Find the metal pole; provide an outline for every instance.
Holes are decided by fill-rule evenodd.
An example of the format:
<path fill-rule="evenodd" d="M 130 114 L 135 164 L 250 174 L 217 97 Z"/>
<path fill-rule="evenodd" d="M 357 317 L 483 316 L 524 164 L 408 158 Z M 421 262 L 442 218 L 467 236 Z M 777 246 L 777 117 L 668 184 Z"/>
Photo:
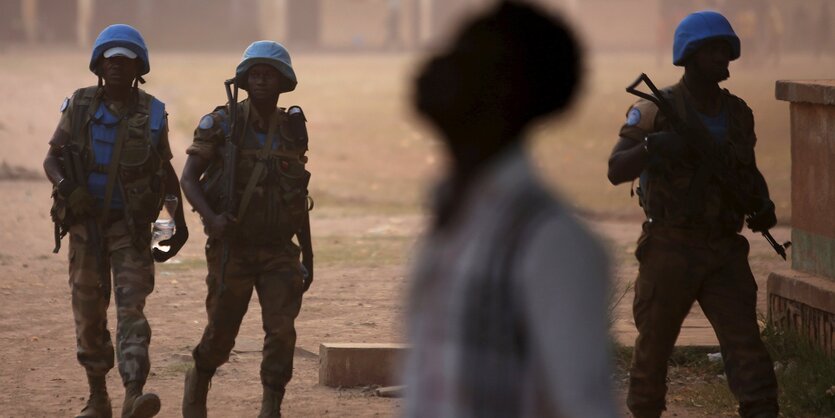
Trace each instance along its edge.
<path fill-rule="evenodd" d="M 30 43 L 36 42 L 38 37 L 38 0 L 21 0 L 21 15 L 26 41 Z"/>

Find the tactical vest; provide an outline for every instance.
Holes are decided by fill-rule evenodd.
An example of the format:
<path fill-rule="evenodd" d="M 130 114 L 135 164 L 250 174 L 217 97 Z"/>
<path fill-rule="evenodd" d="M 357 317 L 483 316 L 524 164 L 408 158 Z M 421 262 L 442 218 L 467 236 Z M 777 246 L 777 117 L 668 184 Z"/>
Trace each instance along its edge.
<path fill-rule="evenodd" d="M 127 108 L 125 115 L 114 115 L 101 100 L 102 92 L 98 87 L 88 87 L 77 91 L 73 96 L 72 143 L 76 145 L 84 158 L 89 192 L 95 197 L 102 213 L 115 209 L 122 209 L 130 231 L 137 238 L 136 232 L 146 229 L 157 217 L 162 207 L 164 192 L 164 161 L 157 149 L 165 122 L 165 105 L 160 101 L 138 88 L 134 103 Z M 118 165 L 109 208 L 105 201 L 110 166 L 114 163 Z"/>
<path fill-rule="evenodd" d="M 734 207 L 732 198 L 727 197 L 714 177 L 702 181 L 696 180 L 695 175 L 700 164 L 699 157 L 691 153 L 677 160 L 651 162 L 647 169 L 640 175 L 639 198 L 646 215 L 652 222 L 669 226 L 688 228 L 713 229 L 728 232 L 739 232 L 743 225 L 745 209 Z M 726 138 L 713 139 L 719 141 L 725 164 L 737 173 L 737 177 L 744 183 L 739 186 L 753 190 L 754 184 L 754 156 L 753 119 L 748 108 L 742 100 L 725 91 L 724 106 L 728 122 Z M 686 102 L 688 94 L 679 83 L 671 88 L 664 89 L 664 93 L 677 112 L 691 124 L 700 122 L 694 108 Z M 658 131 L 672 131 L 663 116 L 659 114 Z"/>
<path fill-rule="evenodd" d="M 278 109 L 276 126 L 271 130 L 273 135 L 256 132 L 249 123 L 250 107 L 249 100 L 238 103 L 238 132 L 234 137 L 239 147 L 235 175 L 235 195 L 237 224 L 230 234 L 232 242 L 250 245 L 281 245 L 289 242 L 302 226 L 308 211 L 308 186 L 311 174 L 306 170 L 308 140 L 304 122 L 304 116 L 299 107 L 291 107 L 289 112 L 282 108 Z M 223 160 L 219 158 L 210 165 L 201 179 L 207 197 L 214 211 L 221 214 L 225 200 L 223 180 Z M 221 126 L 226 136 L 230 133 L 229 113 L 227 107 L 217 107 L 215 113 L 221 116 Z"/>

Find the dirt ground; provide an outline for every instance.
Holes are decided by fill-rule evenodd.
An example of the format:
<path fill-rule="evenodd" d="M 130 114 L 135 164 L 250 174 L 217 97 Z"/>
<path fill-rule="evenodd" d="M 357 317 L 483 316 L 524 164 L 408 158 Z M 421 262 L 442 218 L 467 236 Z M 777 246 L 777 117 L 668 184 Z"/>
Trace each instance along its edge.
<path fill-rule="evenodd" d="M 290 417 L 327 416 L 397 416 L 401 401 L 377 398 L 367 389 L 330 389 L 318 385 L 318 347 L 321 342 L 402 342 L 402 318 L 410 255 L 424 222 L 423 198 L 429 184 L 443 172 L 444 163 L 430 132 L 408 111 L 409 85 L 418 57 L 378 55 L 357 56 L 302 54 L 294 59 L 301 85 L 280 103 L 302 105 L 308 114 L 311 142 L 312 193 L 318 204 L 312 218 L 317 261 L 316 282 L 307 294 L 297 323 L 298 337 L 294 378 L 288 388 L 284 411 Z M 0 413 L 0 417 L 40 417 L 71 416 L 82 407 L 86 393 L 83 369 L 76 363 L 65 251 L 52 255 L 52 227 L 48 217 L 50 187 L 45 180 L 27 180 L 28 176 L 0 181 Z M 637 266 L 631 254 L 640 228 L 640 214 L 626 187 L 613 188 L 605 181 L 605 160 L 630 100 L 621 90 L 648 62 L 662 84 L 675 81 L 677 72 L 669 68 L 657 68 L 649 55 L 596 56 L 589 59 L 590 77 L 577 109 L 555 122 L 547 122 L 535 130 L 534 154 L 546 180 L 577 206 L 610 247 L 618 287 L 634 279 Z M 7 50 L 0 60 L 0 160 L 16 172 L 37 173 L 58 116 L 59 103 L 76 88 L 96 81 L 86 69 L 87 52 Z M 198 219 L 189 212 L 192 237 L 176 259 L 157 266 L 156 287 L 145 310 L 153 329 L 152 372 L 147 388 L 162 396 L 162 417 L 178 417 L 183 375 L 205 323 L 203 239 Z M 181 169 L 191 132 L 201 116 L 224 101 L 221 81 L 230 75 L 239 54 L 156 54 L 146 88 L 168 104 L 175 169 Z M 750 101 L 759 122 L 760 149 L 758 159 L 772 187 L 783 224 L 788 225 L 788 105 L 773 100 L 773 80 L 780 78 L 813 78 L 831 74 L 832 63 L 814 66 L 799 56 L 774 69 L 753 71 L 732 67 L 732 74 L 740 74 L 730 86 Z M 253 299 L 230 363 L 221 368 L 210 392 L 209 409 L 215 417 L 253 416 L 259 407 L 260 309 Z M 752 264 L 763 296 L 768 272 L 784 265 L 758 237 L 752 237 Z M 616 333 L 621 341 L 630 341 L 630 293 L 617 309 Z M 116 407 L 122 399 L 118 375 L 114 370 L 107 379 Z M 672 406 L 668 416 L 704 416 L 685 403 Z M 778 239 L 789 239 L 789 230 L 783 226 L 774 232 Z"/>
<path fill-rule="evenodd" d="M 321 258 L 313 287 L 305 296 L 303 308 L 297 322 L 298 337 L 294 378 L 289 387 L 285 405 L 286 416 L 396 416 L 400 401 L 376 398 L 369 389 L 334 389 L 318 386 L 318 347 L 321 342 L 402 342 L 402 316 L 408 254 L 423 222 L 417 215 L 374 216 L 341 214 L 325 209 L 316 212 L 313 225 Z M 4 244 L 0 256 L 0 357 L 4 366 L 0 370 L 2 417 L 40 417 L 69 416 L 80 408 L 86 396 L 83 370 L 75 361 L 74 334 L 66 272 L 66 251 L 52 255 L 51 223 L 47 220 L 49 185 L 42 181 L 0 181 L 0 208 L 5 215 L 0 218 L 0 238 Z M 164 418 L 178 415 L 183 375 L 190 362 L 190 351 L 199 339 L 206 322 L 203 300 L 205 293 L 205 265 L 198 228 L 175 261 L 157 265 L 156 288 L 148 300 L 146 312 L 153 329 L 152 372 L 147 388 L 161 394 Z M 243 325 L 230 363 L 222 367 L 214 380 L 209 405 L 214 416 L 242 417 L 256 414 L 260 398 L 259 372 L 261 335 L 259 306 L 254 299 Z M 589 221 L 597 233 L 607 241 L 616 267 L 616 286 L 621 287 L 635 278 L 636 266 L 630 254 L 640 224 L 630 221 Z M 752 260 L 761 288 L 768 272 L 781 264 L 764 244 L 752 236 Z M 625 344 L 633 338 L 630 310 L 631 291 L 616 310 L 618 320 L 614 330 Z M 365 260 L 341 259 L 336 248 L 348 245 Z M 109 389 L 117 400 L 121 395 L 118 373 L 109 374 Z M 703 327 L 701 312 L 696 308 L 684 328 Z M 683 407 L 673 405 L 676 416 L 693 416 Z M 774 232 L 785 237 L 789 232 L 784 227 Z M 111 329 L 116 322 L 111 309 Z M 196 226 L 193 214 L 189 221 Z"/>

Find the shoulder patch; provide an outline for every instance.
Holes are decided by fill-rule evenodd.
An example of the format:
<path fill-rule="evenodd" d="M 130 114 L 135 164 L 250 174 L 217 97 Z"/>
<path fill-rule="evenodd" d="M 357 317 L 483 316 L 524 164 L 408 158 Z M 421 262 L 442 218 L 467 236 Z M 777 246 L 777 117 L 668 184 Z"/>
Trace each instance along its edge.
<path fill-rule="evenodd" d="M 214 125 L 214 118 L 210 115 L 206 115 L 201 118 L 201 119 L 199 123 L 198 128 L 203 129 L 209 129 L 213 127 Z"/>
<path fill-rule="evenodd" d="M 70 103 L 70 99 L 69 98 L 65 98 L 62 103 L 59 110 L 62 113 L 64 113 L 68 107 Z"/>
<path fill-rule="evenodd" d="M 627 114 L 627 126 L 638 128 L 648 133 L 657 131 L 655 125 L 658 112 L 658 107 L 653 103 L 647 100 L 642 99 L 639 100 L 632 106 Z M 631 115 L 633 115 L 633 111 L 637 111 L 637 121 L 633 124 L 628 124 L 636 117 Z"/>
<path fill-rule="evenodd" d="M 629 111 L 627 115 L 626 126 L 636 126 L 641 120 L 641 113 L 639 109 L 633 106 Z"/>

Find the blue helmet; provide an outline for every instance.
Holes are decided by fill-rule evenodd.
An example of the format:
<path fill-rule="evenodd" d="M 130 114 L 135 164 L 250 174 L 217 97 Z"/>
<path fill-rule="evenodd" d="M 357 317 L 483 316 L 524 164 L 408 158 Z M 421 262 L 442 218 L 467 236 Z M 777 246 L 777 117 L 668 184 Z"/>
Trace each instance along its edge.
<path fill-rule="evenodd" d="M 148 51 L 144 40 L 138 30 L 129 25 L 123 24 L 114 24 L 104 29 L 99 35 L 95 41 L 89 67 L 92 72 L 96 73 L 97 64 L 107 50 L 118 47 L 125 48 L 133 52 L 141 63 L 138 74 L 140 76 L 147 74 L 150 70 Z"/>
<path fill-rule="evenodd" d="M 741 51 L 740 39 L 733 30 L 729 21 L 720 13 L 713 11 L 699 11 L 689 15 L 682 20 L 675 31 L 673 49 L 673 63 L 677 66 L 683 66 L 686 59 L 706 41 L 717 39 L 722 39 L 728 42 L 731 48 L 731 61 L 739 58 Z"/>
<path fill-rule="evenodd" d="M 293 69 L 289 53 L 285 47 L 277 42 L 264 40 L 254 42 L 244 51 L 242 59 L 236 70 L 236 82 L 239 87 L 246 90 L 247 86 L 246 73 L 253 66 L 257 64 L 266 64 L 271 66 L 277 70 L 285 79 L 280 92 L 288 92 L 294 90 L 297 84 L 297 79 Z"/>

